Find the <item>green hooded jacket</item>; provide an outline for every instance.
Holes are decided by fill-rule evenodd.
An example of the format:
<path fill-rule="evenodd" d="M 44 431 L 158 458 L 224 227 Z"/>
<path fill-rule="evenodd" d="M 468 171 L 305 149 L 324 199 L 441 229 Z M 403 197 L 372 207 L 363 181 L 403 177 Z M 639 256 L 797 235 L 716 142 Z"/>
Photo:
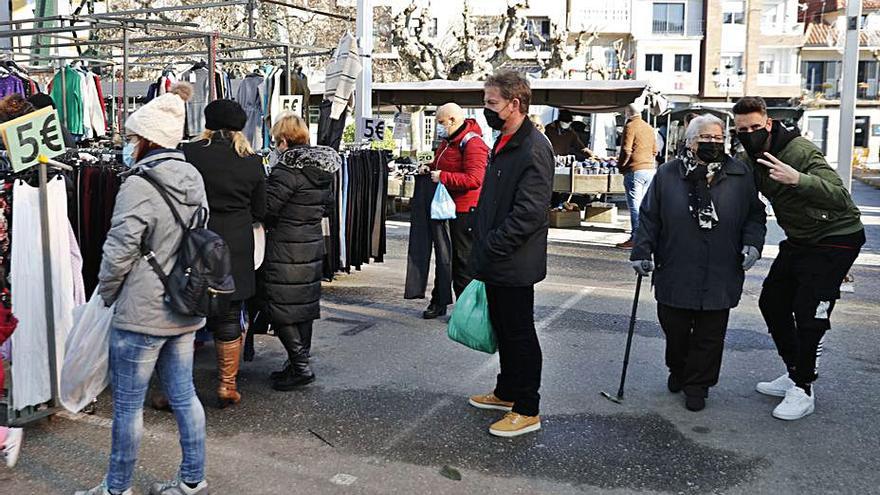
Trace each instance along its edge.
<path fill-rule="evenodd" d="M 771 144 L 769 152 L 778 159 L 800 172 L 800 181 L 795 187 L 778 183 L 769 177 L 769 169 L 744 153 L 740 158 L 754 166 L 758 190 L 770 200 L 778 223 L 788 238 L 803 243 L 814 244 L 826 237 L 853 234 L 865 229 L 860 220 L 860 212 L 836 171 L 832 169 L 819 149 L 809 140 L 799 135 L 796 131 L 787 129 L 778 122 L 774 122 L 771 134 Z"/>

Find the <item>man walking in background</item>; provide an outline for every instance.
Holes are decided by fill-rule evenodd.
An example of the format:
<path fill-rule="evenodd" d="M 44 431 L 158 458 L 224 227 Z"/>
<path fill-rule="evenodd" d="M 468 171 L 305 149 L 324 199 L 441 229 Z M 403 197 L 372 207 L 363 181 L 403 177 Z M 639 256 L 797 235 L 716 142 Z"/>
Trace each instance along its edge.
<path fill-rule="evenodd" d="M 656 171 L 657 142 L 654 130 L 650 125 L 641 118 L 642 106 L 634 103 L 627 106 L 625 112 L 627 120 L 623 133 L 621 150 L 618 160 L 618 168 L 624 176 L 624 183 L 631 220 L 631 239 L 617 245 L 618 248 L 631 249 L 634 244 L 633 238 L 638 229 L 639 209 L 642 201 L 652 181 Z"/>

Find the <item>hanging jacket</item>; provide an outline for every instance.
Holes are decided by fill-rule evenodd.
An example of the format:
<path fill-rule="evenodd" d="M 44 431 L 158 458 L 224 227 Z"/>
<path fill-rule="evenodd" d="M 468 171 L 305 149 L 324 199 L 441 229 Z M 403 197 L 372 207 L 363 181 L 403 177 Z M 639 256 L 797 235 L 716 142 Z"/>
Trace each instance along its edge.
<path fill-rule="evenodd" d="M 235 290 L 232 301 L 248 300 L 255 292 L 254 257 L 254 238 L 251 224 L 264 218 L 266 207 L 265 181 L 261 159 L 257 156 L 240 157 L 235 151 L 230 141 L 216 133 L 210 142 L 202 140 L 184 145 L 183 150 L 187 159 L 201 174 L 204 182 L 211 214 L 208 228 L 222 237 L 230 250 Z"/>
<path fill-rule="evenodd" d="M 440 181 L 447 189 L 455 202 L 457 213 L 466 213 L 477 205 L 488 159 L 488 148 L 482 138 L 482 130 L 477 122 L 473 119 L 466 119 L 461 127 L 447 139 L 443 139 L 437 150 L 432 168 L 436 170 L 441 170 Z M 462 141 L 467 135 L 469 139 L 465 146 L 461 146 Z"/>
<path fill-rule="evenodd" d="M 266 221 L 268 229 L 264 271 L 266 313 L 273 325 L 287 325 L 319 319 L 323 255 L 325 250 L 322 220 L 334 201 L 331 189 L 335 173 L 341 165 L 341 156 L 329 147 L 297 146 L 286 150 L 267 181 L 267 202 Z"/>
<path fill-rule="evenodd" d="M 771 134 L 770 154 L 800 172 L 800 181 L 796 187 L 780 184 L 769 177 L 769 169 L 744 153 L 739 156 L 753 167 L 759 191 L 770 200 L 779 225 L 785 232 L 786 236 L 801 243 L 814 244 L 826 237 L 853 234 L 865 229 L 860 220 L 860 212 L 836 171 L 830 167 L 821 151 L 811 142 L 796 131 L 787 129 L 778 122 L 774 122 Z"/>
<path fill-rule="evenodd" d="M 50 95 L 53 99 L 60 118 L 72 134 L 81 135 L 84 133 L 83 122 L 83 94 L 81 86 L 81 80 L 77 71 L 69 66 L 65 66 L 53 77 Z M 62 86 L 62 79 L 65 84 Z"/>
<path fill-rule="evenodd" d="M 104 245 L 99 280 L 99 293 L 107 305 L 116 303 L 113 324 L 114 328 L 155 336 L 170 337 L 196 331 L 205 325 L 205 319 L 173 313 L 164 301 L 165 290 L 158 276 L 141 254 L 142 242 L 154 251 L 157 260 L 166 273 L 170 273 L 175 263 L 183 232 L 166 203 L 155 188 L 145 179 L 130 175 L 122 185 L 116 199 L 110 230 Z M 208 207 L 203 180 L 197 169 L 185 161 L 185 155 L 180 151 L 164 149 L 152 152 L 138 162 L 132 170 L 133 174 L 147 173 L 163 186 L 175 203 L 181 218 L 189 220 L 199 207 Z"/>
<path fill-rule="evenodd" d="M 475 239 L 470 262 L 470 267 L 476 278 L 490 285 L 510 287 L 524 287 L 533 285 L 546 277 L 549 214 L 555 166 L 554 154 L 549 140 L 535 128 L 529 119 L 525 119 L 520 128 L 499 151 L 497 142 L 490 158 L 476 212 Z"/>

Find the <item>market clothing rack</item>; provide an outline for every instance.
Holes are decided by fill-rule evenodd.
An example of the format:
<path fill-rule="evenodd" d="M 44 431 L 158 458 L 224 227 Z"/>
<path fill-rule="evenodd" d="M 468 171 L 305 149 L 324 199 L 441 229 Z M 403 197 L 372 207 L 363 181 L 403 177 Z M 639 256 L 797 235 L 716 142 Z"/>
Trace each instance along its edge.
<path fill-rule="evenodd" d="M 46 16 L 0 22 L 0 40 L 19 40 L 18 48 L 5 51 L 13 61 L 54 62 L 62 68 L 66 61 L 79 60 L 114 67 L 122 66 L 121 88 L 123 109 L 112 106 L 114 127 L 130 113 L 130 101 L 128 87 L 130 66 L 168 66 L 167 62 L 145 62 L 141 60 L 159 57 L 206 56 L 214 80 L 218 62 L 282 60 L 291 71 L 293 58 L 329 55 L 333 50 L 320 47 L 295 45 L 256 37 L 254 13 L 259 0 L 227 0 L 227 1 L 111 12 L 104 14 Z M 59 410 L 58 387 L 56 371 L 60 363 L 56 363 L 53 299 L 51 283 L 51 264 L 48 258 L 44 260 L 45 274 L 48 343 L 51 383 L 51 398 L 47 403 L 17 409 L 10 394 L 4 408 L 0 408 L 0 422 L 12 426 L 19 426 L 51 415 Z M 236 7 L 245 6 L 248 28 L 248 37 L 231 33 L 198 31 L 196 24 L 136 17 L 164 12 Z M 48 167 L 70 168 L 52 160 L 39 163 L 41 230 L 45 257 L 49 256 L 49 231 L 46 184 Z M 204 40 L 204 50 L 183 52 L 178 51 L 133 53 L 132 46 L 141 43 L 190 40 Z M 102 40 L 79 40 L 75 34 L 82 31 L 94 32 L 102 30 L 122 31 L 122 39 Z M 83 56 L 82 47 L 107 46 L 121 48 L 122 54 L 113 53 L 105 57 Z M 258 57 L 231 57 L 238 52 L 247 52 L 253 50 L 279 50 L 281 55 Z M 304 11 L 336 17 L 341 16 L 271 0 L 270 3 Z M 77 48 L 77 55 L 49 55 L 44 51 L 59 48 Z M 35 37 L 28 53 L 21 45 L 22 37 Z M 66 104 L 66 84 L 62 83 L 62 101 Z M 215 87 L 211 84 L 210 101 L 216 98 Z M 219 40 L 235 46 L 217 47 Z M 14 386 L 14 375 L 10 380 L 10 388 Z M 114 83 L 118 72 L 113 70 Z M 155 32 L 167 33 L 160 37 Z M 293 53 L 294 49 L 305 53 Z M 61 25 L 45 26 L 57 23 Z"/>

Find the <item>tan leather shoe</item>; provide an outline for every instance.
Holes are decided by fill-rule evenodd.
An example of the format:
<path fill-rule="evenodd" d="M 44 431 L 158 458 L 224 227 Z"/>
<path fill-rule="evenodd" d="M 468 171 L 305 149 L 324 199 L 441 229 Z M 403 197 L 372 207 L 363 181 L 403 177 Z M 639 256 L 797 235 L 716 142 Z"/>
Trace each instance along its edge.
<path fill-rule="evenodd" d="M 500 437 L 513 437 L 540 430 L 541 426 L 540 416 L 524 416 L 514 412 L 510 412 L 505 415 L 503 419 L 493 424 L 489 430 L 490 434 Z"/>
<path fill-rule="evenodd" d="M 469 404 L 477 408 L 491 410 L 511 411 L 514 404 L 513 402 L 504 401 L 498 398 L 492 393 L 488 394 L 471 396 L 469 400 Z"/>

